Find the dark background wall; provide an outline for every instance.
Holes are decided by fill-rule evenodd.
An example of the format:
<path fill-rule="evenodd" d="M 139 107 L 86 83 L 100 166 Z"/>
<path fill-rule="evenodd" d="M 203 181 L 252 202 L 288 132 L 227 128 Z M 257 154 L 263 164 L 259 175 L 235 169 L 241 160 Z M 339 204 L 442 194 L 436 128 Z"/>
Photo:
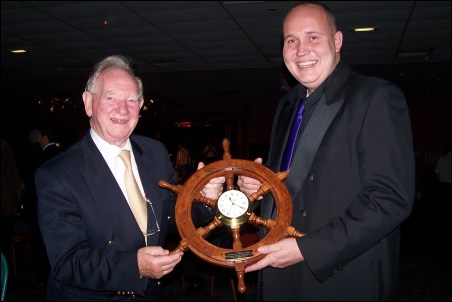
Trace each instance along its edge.
<path fill-rule="evenodd" d="M 226 137 L 230 139 L 232 156 L 238 158 L 253 159 L 258 156 L 266 158 L 273 115 L 277 104 L 284 91 L 281 87 L 281 71 L 277 69 L 271 70 L 249 70 L 250 88 L 234 91 L 234 86 L 227 92 L 218 92 L 207 95 L 202 91 L 203 84 L 209 85 L 214 77 L 223 82 L 235 76 L 232 70 L 227 73 L 201 72 L 169 74 L 167 73 L 140 75 L 145 85 L 145 96 L 156 96 L 156 103 L 148 105 L 147 110 L 142 110 L 142 116 L 135 132 L 158 139 L 165 143 L 171 154 L 175 154 L 179 142 L 184 143 L 191 152 L 191 159 L 196 162 L 202 159 L 201 150 L 207 140 L 213 141 L 221 151 L 221 140 Z M 68 146 L 83 136 L 90 126 L 84 111 L 81 95 L 87 79 L 75 78 L 73 79 L 56 79 L 49 81 L 2 81 L 1 88 L 1 122 L 2 136 L 10 142 L 16 154 L 22 170 L 26 170 L 38 146 L 29 143 L 28 134 L 34 127 L 51 127 L 55 129 L 63 146 Z M 432 85 L 424 85 L 422 72 L 410 78 L 392 76 L 381 66 L 351 66 L 357 71 L 386 78 L 400 86 L 406 95 L 411 115 L 415 148 L 419 163 L 419 175 L 423 175 L 426 165 L 431 167 L 442 149 L 450 148 L 450 88 L 447 79 L 442 78 Z M 274 72 L 274 83 L 263 83 L 259 87 L 258 75 L 262 72 Z M 61 109 L 62 101 L 55 101 L 52 112 L 52 96 L 68 96 L 70 101 Z M 179 98 L 158 97 L 162 95 L 170 95 L 173 90 L 178 90 Z M 443 63 L 446 69 L 450 70 L 450 63 Z M 194 85 L 200 90 L 198 98 Z M 293 80 L 288 78 L 288 85 Z"/>

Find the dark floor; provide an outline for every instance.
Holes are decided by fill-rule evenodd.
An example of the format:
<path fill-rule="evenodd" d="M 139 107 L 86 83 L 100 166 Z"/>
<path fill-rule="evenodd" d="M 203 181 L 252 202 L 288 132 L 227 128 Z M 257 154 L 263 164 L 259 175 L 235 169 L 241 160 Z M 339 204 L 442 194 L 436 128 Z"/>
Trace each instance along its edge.
<path fill-rule="evenodd" d="M 402 226 L 401 271 L 400 285 L 398 297 L 399 301 L 451 301 L 451 251 L 450 220 L 447 216 L 450 212 L 445 209 L 436 213 L 425 211 L 421 207 L 417 207 L 410 218 Z M 234 274 L 234 269 L 217 267 L 206 263 L 198 264 L 194 265 L 200 269 L 198 287 L 190 287 L 186 285 L 184 290 L 180 270 L 175 270 L 171 276 L 167 276 L 165 280 L 167 284 L 164 288 L 164 300 L 181 301 L 234 301 L 234 294 L 230 276 Z M 45 287 L 37 285 L 36 274 L 22 258 L 17 276 L 10 279 L 6 299 L 8 301 L 40 301 L 44 300 Z M 238 301 L 255 301 L 255 276 L 249 273 L 244 277 L 248 287 L 244 295 L 235 291 Z M 210 287 L 213 268 L 214 274 L 214 287 L 212 292 Z M 232 279 L 235 286 L 236 279 Z M 190 259 L 186 254 L 184 258 Z"/>

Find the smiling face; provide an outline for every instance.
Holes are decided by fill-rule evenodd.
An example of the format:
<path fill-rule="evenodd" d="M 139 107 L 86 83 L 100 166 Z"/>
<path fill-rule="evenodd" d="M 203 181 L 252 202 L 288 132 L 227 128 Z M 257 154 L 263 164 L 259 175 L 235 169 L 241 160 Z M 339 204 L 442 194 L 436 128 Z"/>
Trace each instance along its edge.
<path fill-rule="evenodd" d="M 301 84 L 307 88 L 310 93 L 322 84 L 331 73 L 339 61 L 340 57 L 340 51 L 342 44 L 342 32 L 336 30 L 333 21 L 329 18 L 327 13 L 322 7 L 312 4 L 305 4 L 297 7 L 288 14 L 284 20 L 283 29 L 284 38 L 283 55 L 284 61 L 288 69 L 291 73 Z"/>
<path fill-rule="evenodd" d="M 138 122 L 140 109 L 143 104 L 143 100 L 139 96 L 137 82 L 133 76 L 123 70 L 110 68 L 104 71 L 96 80 L 93 93 L 86 91 L 82 94 L 86 113 L 90 118 L 90 124 L 92 129 L 102 138 L 109 143 L 119 147 L 123 147 L 128 138 L 134 130 Z"/>

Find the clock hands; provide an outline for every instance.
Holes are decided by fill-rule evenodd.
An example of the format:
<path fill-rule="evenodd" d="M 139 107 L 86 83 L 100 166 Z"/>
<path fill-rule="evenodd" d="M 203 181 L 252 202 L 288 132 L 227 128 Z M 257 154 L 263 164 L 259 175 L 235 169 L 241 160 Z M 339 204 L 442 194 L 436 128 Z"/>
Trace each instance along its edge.
<path fill-rule="evenodd" d="M 237 204 L 236 205 L 233 201 L 233 205 L 234 205 L 240 208 L 245 210 L 246 208 L 244 206 Z"/>
<path fill-rule="evenodd" d="M 231 208 L 232 206 L 236 206 L 242 209 L 247 209 L 241 205 L 234 202 L 234 199 L 233 201 L 229 195 L 228 198 L 231 202 L 232 204 Z"/>

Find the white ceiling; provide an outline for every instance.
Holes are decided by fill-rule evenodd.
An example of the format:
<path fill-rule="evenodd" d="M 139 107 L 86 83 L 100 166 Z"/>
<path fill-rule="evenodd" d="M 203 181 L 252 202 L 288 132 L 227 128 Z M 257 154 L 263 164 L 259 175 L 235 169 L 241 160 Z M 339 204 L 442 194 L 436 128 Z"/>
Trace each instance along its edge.
<path fill-rule="evenodd" d="M 281 25 L 283 16 L 297 1 L 1 1 L 1 69 L 2 81 L 9 81 L 43 79 L 87 78 L 94 63 L 110 54 L 121 54 L 131 57 L 134 61 L 139 75 L 159 73 L 164 80 L 181 85 L 197 76 L 207 70 L 211 76 L 201 79 L 205 92 L 213 85 L 210 95 L 231 89 L 231 85 L 238 86 L 245 81 L 257 81 L 265 85 L 267 78 L 274 80 L 276 70 L 281 69 Z M 411 71 L 421 72 L 410 76 L 427 77 L 437 81 L 446 74 L 450 77 L 451 39 L 451 1 L 322 1 L 330 7 L 336 16 L 339 27 L 344 33 L 343 59 L 354 66 L 385 66 L 384 70 L 398 74 L 402 71 L 390 66 L 415 66 Z M 359 26 L 376 26 L 378 30 L 371 33 L 352 33 L 350 28 Z M 21 48 L 28 50 L 26 54 L 14 55 L 9 51 Z M 258 89 L 252 85 L 234 89 Z M 161 91 L 157 93 L 171 95 L 170 91 Z M 109 24 L 104 26 L 102 20 L 107 20 Z M 378 73 L 378 67 L 374 67 L 374 72 Z"/>

